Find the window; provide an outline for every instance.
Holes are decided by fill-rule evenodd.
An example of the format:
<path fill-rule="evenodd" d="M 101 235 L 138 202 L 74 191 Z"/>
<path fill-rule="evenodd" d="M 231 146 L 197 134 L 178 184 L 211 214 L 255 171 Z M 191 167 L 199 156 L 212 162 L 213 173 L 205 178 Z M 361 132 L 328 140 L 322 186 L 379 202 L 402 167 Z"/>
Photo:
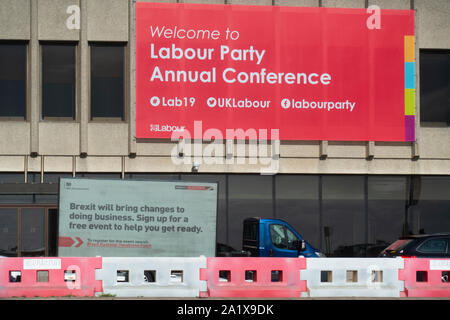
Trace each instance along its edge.
<path fill-rule="evenodd" d="M 319 199 L 319 177 L 316 175 L 275 175 L 275 195 L 276 217 L 285 220 L 308 241 L 312 245 L 316 247 L 320 247 L 320 221 L 319 208 L 320 204 Z"/>
<path fill-rule="evenodd" d="M 246 218 L 257 216 L 267 218 L 273 217 L 273 177 L 267 176 L 241 174 L 239 175 L 228 175 L 228 205 L 227 209 L 228 213 L 228 244 L 234 248 L 240 248 L 242 244 L 243 222 Z"/>
<path fill-rule="evenodd" d="M 431 239 L 426 241 L 417 249 L 419 252 L 426 253 L 446 253 L 447 247 L 447 239 L 443 238 L 440 238 L 436 239 Z"/>
<path fill-rule="evenodd" d="M 45 208 L 21 208 L 21 256 L 44 256 L 46 251 L 45 234 Z"/>
<path fill-rule="evenodd" d="M 91 120 L 101 118 L 115 118 L 124 120 L 124 56 L 125 48 L 123 44 L 91 44 L 91 114 L 90 116 Z"/>
<path fill-rule="evenodd" d="M 27 95 L 26 84 L 26 43 L 6 42 L 0 42 L 0 117 L 17 118 L 25 120 L 26 118 L 26 99 Z"/>
<path fill-rule="evenodd" d="M 272 242 L 277 248 L 292 250 L 298 250 L 297 244 L 299 239 L 297 237 L 293 232 L 284 226 L 276 224 L 272 224 L 269 228 Z"/>
<path fill-rule="evenodd" d="M 430 123 L 439 124 L 450 126 L 450 51 L 438 50 L 420 50 L 420 109 L 421 123 Z"/>
<path fill-rule="evenodd" d="M 411 222 L 405 220 L 405 204 L 409 198 L 410 189 L 407 177 L 403 176 L 368 176 L 368 203 L 367 207 L 368 211 L 368 222 L 367 220 L 368 230 L 366 248 L 365 247 L 367 256 L 376 257 L 380 251 L 387 247 L 401 235 L 403 230 L 407 228 L 413 231 L 413 226 Z M 414 207 L 408 210 L 412 214 L 414 211 Z M 392 250 L 402 250 L 397 248 Z"/>
<path fill-rule="evenodd" d="M 73 44 L 42 44 L 42 118 L 66 118 L 75 119 L 76 99 L 76 88 L 75 84 L 76 80 L 75 72 L 76 56 L 76 46 Z"/>

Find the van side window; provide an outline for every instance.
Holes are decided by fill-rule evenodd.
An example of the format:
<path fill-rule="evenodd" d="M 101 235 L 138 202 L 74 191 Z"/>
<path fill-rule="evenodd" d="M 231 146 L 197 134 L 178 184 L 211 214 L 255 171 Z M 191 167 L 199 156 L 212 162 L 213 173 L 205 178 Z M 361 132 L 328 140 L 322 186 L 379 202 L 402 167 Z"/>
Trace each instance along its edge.
<path fill-rule="evenodd" d="M 244 239 L 251 240 L 257 240 L 258 224 L 254 223 L 246 223 L 248 224 L 244 224 Z"/>
<path fill-rule="evenodd" d="M 432 239 L 425 241 L 422 245 L 421 244 L 417 250 L 424 253 L 446 253 L 447 247 L 447 239 L 443 238 L 439 238 L 437 239 Z"/>

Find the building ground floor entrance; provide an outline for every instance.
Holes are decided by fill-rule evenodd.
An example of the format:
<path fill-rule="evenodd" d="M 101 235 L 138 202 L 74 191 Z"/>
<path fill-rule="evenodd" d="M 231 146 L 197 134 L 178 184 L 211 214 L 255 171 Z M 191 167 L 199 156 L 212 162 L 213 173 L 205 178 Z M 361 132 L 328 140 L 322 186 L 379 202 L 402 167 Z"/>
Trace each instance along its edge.
<path fill-rule="evenodd" d="M 218 182 L 219 190 L 217 220 L 217 242 L 238 249 L 242 246 L 242 221 L 248 217 L 278 218 L 287 221 L 310 243 L 328 256 L 355 257 L 376 256 L 384 248 L 399 237 L 410 234 L 427 233 L 450 233 L 450 176 L 415 176 L 341 175 L 311 175 L 289 174 L 277 175 L 239 174 L 140 174 L 127 173 L 123 179 L 180 180 Z M 60 177 L 72 177 L 72 174 L 29 174 L 25 178 L 23 173 L 1 173 L 0 178 L 0 256 L 57 256 L 58 222 L 58 181 Z M 75 177 L 110 179 L 122 179 L 120 174 L 79 173 Z"/>

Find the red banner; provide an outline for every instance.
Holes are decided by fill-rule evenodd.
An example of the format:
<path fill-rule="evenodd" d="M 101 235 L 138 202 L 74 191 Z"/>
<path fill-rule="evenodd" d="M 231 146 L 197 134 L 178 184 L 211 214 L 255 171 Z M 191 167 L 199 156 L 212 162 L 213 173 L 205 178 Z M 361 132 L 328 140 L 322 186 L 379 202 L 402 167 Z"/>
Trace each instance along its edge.
<path fill-rule="evenodd" d="M 246 139 L 256 139 L 251 133 L 266 130 L 270 139 L 270 130 L 278 130 L 279 140 L 414 141 L 414 87 L 414 61 L 409 54 L 414 45 L 414 12 L 410 10 L 382 10 L 261 6 L 136 3 L 136 138 L 169 138 L 179 135 L 200 139 L 208 135 L 226 139 L 240 130 L 245 132 Z"/>

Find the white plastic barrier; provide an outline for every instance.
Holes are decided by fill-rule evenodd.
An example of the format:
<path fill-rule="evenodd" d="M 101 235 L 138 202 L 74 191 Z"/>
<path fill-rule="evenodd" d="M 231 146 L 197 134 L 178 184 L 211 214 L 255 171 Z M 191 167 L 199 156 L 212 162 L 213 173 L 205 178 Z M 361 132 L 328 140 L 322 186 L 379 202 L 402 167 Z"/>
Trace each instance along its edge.
<path fill-rule="evenodd" d="M 131 257 L 103 257 L 103 268 L 96 271 L 96 280 L 102 280 L 103 294 L 110 294 L 119 297 L 199 297 L 201 292 L 207 292 L 207 285 L 206 281 L 200 279 L 200 269 L 207 267 L 207 261 L 205 257 L 194 258 L 166 257 L 151 258 Z"/>
<path fill-rule="evenodd" d="M 300 270 L 300 278 L 307 281 L 307 293 L 302 293 L 302 297 L 400 297 L 400 292 L 404 290 L 404 284 L 402 280 L 399 280 L 399 269 L 404 269 L 404 262 L 402 258 L 307 258 L 306 270 Z"/>

